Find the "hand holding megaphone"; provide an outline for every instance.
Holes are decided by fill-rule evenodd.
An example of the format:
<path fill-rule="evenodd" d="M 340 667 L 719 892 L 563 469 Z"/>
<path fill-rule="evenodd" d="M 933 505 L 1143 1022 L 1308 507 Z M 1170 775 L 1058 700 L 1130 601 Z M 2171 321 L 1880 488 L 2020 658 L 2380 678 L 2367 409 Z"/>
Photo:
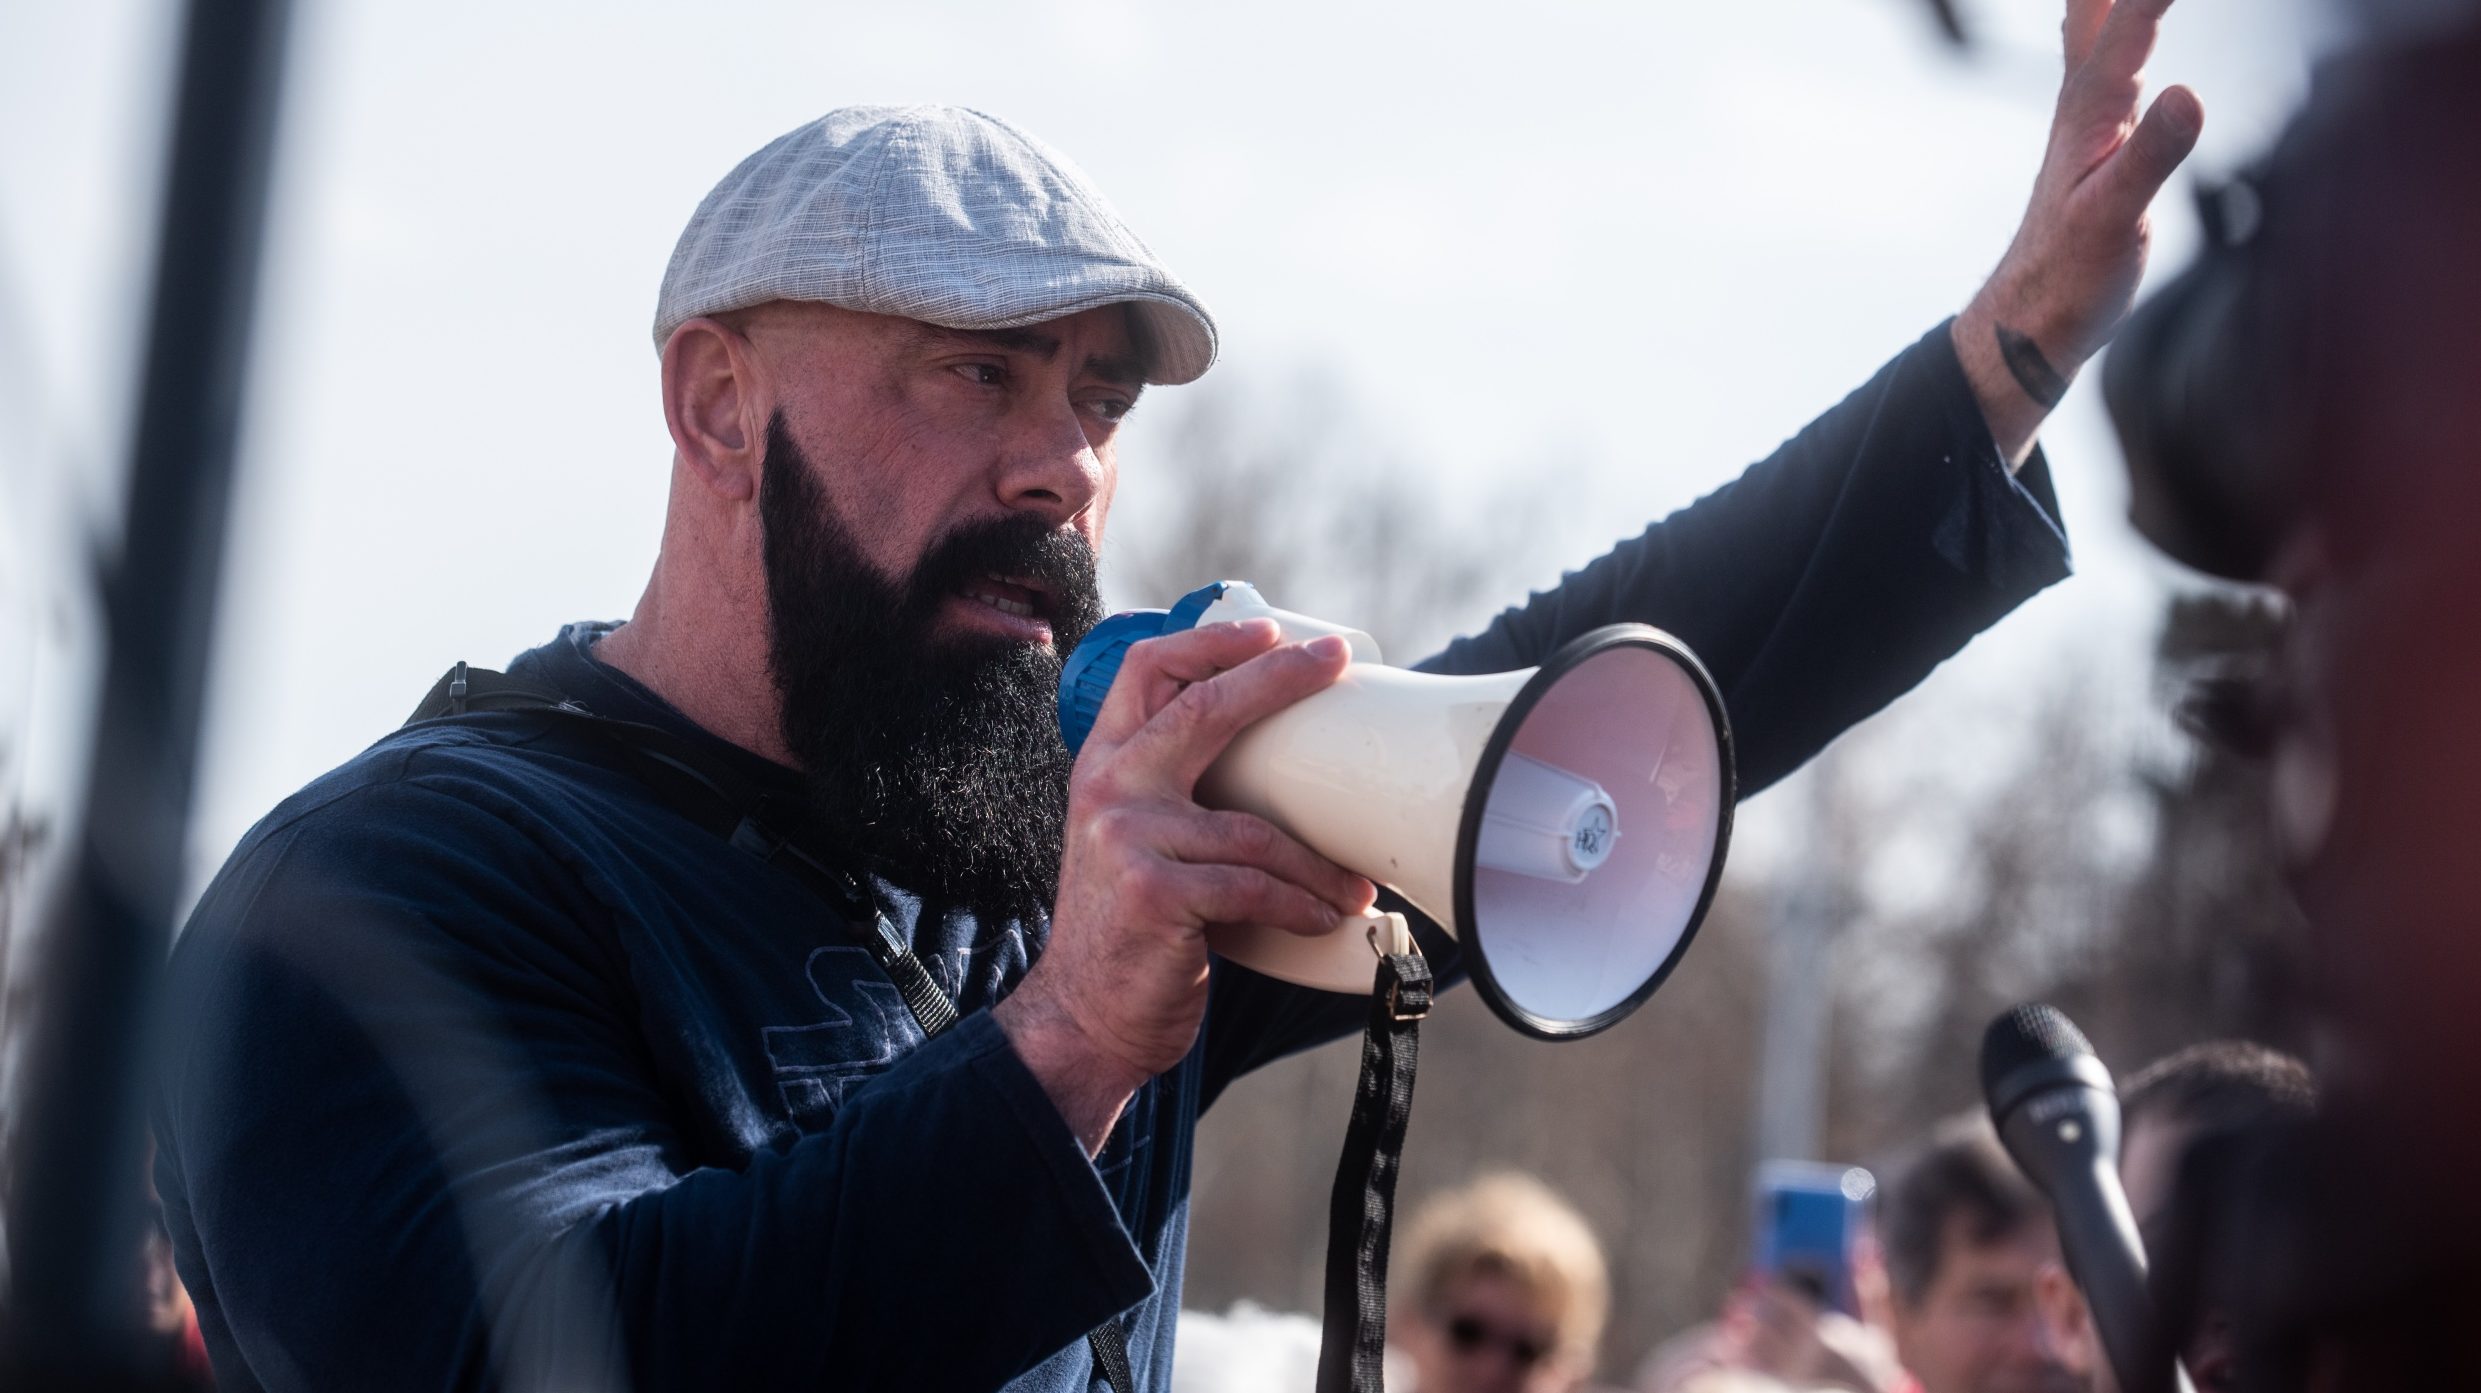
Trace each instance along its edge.
<path fill-rule="evenodd" d="M 1191 796 L 1199 779 L 1244 728 L 1333 684 L 1344 672 L 1350 651 L 1341 639 L 1286 644 L 1276 623 L 1260 619 L 1198 626 L 1128 649 L 1072 774 L 1064 853 L 1049 942 L 1033 970 L 993 1014 L 1090 1153 L 1098 1151 L 1122 1105 L 1141 1083 L 1177 1063 L 1194 1044 L 1207 1000 L 1207 924 L 1245 921 L 1268 933 L 1320 935 L 1372 907 L 1374 887 L 1255 815 L 1201 808 Z"/>
<path fill-rule="evenodd" d="M 1728 729 L 1719 693 L 1697 659 L 1674 638 L 1643 625 L 1612 625 L 1570 641 L 1539 668 L 1476 676 L 1437 676 L 1385 666 L 1368 635 L 1271 606 L 1248 584 L 1222 581 L 1193 592 L 1170 610 L 1117 614 L 1092 630 L 1064 666 L 1060 702 L 1063 734 L 1073 750 L 1118 731 L 1108 724 L 1132 676 L 1151 692 L 1164 682 L 1157 645 L 1221 622 L 1273 622 L 1286 638 L 1342 642 L 1351 664 L 1283 704 L 1254 705 L 1237 725 L 1218 720 L 1214 744 L 1192 745 L 1194 799 L 1204 807 L 1255 815 L 1309 852 L 1389 888 L 1457 938 L 1483 998 L 1513 1027 L 1543 1038 L 1571 1038 L 1604 1029 L 1633 1011 L 1675 965 L 1710 903 L 1728 842 L 1733 788 Z M 1374 958 L 1363 931 L 1303 934 L 1297 919 L 1221 917 L 1208 939 L 1227 958 L 1284 980 L 1340 992 L 1367 992 Z"/>
<path fill-rule="evenodd" d="M 1184 1055 L 1201 1028 L 1209 978 L 1206 945 L 1237 963 L 1301 985 L 1369 995 L 1361 1073 L 1330 1209 L 1320 1393 L 1380 1387 L 1385 1274 L 1394 1192 L 1432 974 L 1396 915 L 1378 932 L 1373 880 L 1452 933 L 1485 1001 L 1519 1031 L 1554 1040 L 1593 1034 L 1630 1014 L 1675 966 L 1712 900 L 1727 843 L 1734 791 L 1727 721 L 1716 685 L 1685 646 L 1646 625 L 1611 625 L 1567 642 L 1539 668 L 1481 676 L 1439 677 L 1386 667 L 1367 634 L 1270 606 L 1246 583 L 1216 582 L 1165 611 L 1124 612 L 1094 627 L 1063 666 L 1059 703 L 1063 739 L 1077 755 L 1052 946 L 995 1014 L 1091 1153 L 1136 1085 Z"/>

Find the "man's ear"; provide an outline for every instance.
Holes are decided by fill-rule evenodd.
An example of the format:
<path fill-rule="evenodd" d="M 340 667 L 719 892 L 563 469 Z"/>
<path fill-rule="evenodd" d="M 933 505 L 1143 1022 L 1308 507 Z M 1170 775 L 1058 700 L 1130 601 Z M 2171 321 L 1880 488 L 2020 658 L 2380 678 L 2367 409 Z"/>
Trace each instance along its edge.
<path fill-rule="evenodd" d="M 2063 1266 L 2055 1262 L 2043 1263 L 2035 1279 L 2035 1299 L 2046 1333 L 2057 1356 L 2073 1373 L 2089 1378 L 2108 1377 L 2108 1367 L 2098 1346 L 2098 1333 L 2093 1327 L 2084 1298 Z"/>
<path fill-rule="evenodd" d="M 709 491 L 731 501 L 749 501 L 756 497 L 764 458 L 767 427 L 773 408 L 771 385 L 747 335 L 717 318 L 701 317 L 682 323 L 666 342 L 661 358 L 662 398 L 666 420 L 680 464 Z"/>

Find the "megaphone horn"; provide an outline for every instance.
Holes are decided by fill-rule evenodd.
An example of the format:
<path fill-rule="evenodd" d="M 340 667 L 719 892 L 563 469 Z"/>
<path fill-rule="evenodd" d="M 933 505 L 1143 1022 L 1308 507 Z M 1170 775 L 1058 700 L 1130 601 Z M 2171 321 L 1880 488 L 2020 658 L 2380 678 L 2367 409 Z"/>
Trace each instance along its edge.
<path fill-rule="evenodd" d="M 1063 667 L 1059 717 L 1070 750 L 1081 748 L 1129 646 L 1198 624 L 1267 617 L 1292 641 L 1341 634 L 1354 657 L 1335 685 L 1242 730 L 1197 784 L 1200 804 L 1259 815 L 1331 860 L 1388 888 L 1456 938 L 1482 997 L 1510 1026 L 1541 1039 L 1589 1036 L 1630 1015 L 1675 966 L 1711 903 L 1728 845 L 1734 790 L 1729 729 L 1718 689 L 1695 656 L 1674 637 L 1642 624 L 1609 625 L 1568 643 L 1539 668 L 1479 676 L 1436 676 L 1386 666 L 1368 634 L 1270 606 L 1250 584 L 1224 580 L 1192 592 L 1170 610 L 1115 614 L 1089 633 Z M 1373 950 L 1359 931 L 1307 937 L 1245 923 L 1210 929 L 1209 946 L 1232 962 L 1299 985 L 1359 994 L 1371 989 Z"/>

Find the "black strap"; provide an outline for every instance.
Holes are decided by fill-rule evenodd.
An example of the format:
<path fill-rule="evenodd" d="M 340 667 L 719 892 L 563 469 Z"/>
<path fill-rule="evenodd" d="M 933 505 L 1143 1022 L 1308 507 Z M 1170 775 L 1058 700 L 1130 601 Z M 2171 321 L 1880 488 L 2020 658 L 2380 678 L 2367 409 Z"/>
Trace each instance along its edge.
<path fill-rule="evenodd" d="M 832 907 L 853 938 L 877 960 L 926 1035 L 938 1035 L 958 1020 L 953 1004 L 884 913 L 863 879 L 811 854 L 776 828 L 798 824 L 800 811 L 720 766 L 690 741 L 658 727 L 600 716 L 563 693 L 459 662 L 441 678 L 407 722 L 507 711 L 529 711 L 568 719 L 613 743 L 646 781 L 678 811 L 737 848 L 804 881 Z"/>
<path fill-rule="evenodd" d="M 1116 1321 L 1108 1321 L 1089 1334 L 1088 1341 L 1095 1365 L 1110 1388 L 1120 1393 L 1135 1393 L 1135 1384 L 1129 1360 L 1124 1332 Z"/>
<path fill-rule="evenodd" d="M 1433 981 L 1425 959 L 1406 936 L 1393 945 L 1406 951 L 1380 953 L 1351 1120 L 1331 1196 L 1321 1351 L 1315 1393 L 1382 1393 L 1386 1320 L 1386 1274 L 1395 1188 L 1413 1091 L 1418 1052 L 1418 1025 L 1431 1006 Z"/>
<path fill-rule="evenodd" d="M 804 881 L 835 910 L 837 919 L 878 962 L 927 1038 L 938 1036 L 960 1020 L 955 1006 L 884 912 L 863 879 L 815 857 L 775 828 L 798 823 L 798 814 L 711 761 L 694 744 L 658 727 L 600 716 L 565 694 L 459 661 L 434 686 L 405 724 L 502 711 L 529 711 L 566 718 L 610 740 L 631 760 L 640 776 L 684 814 L 739 849 Z M 1136 1393 L 1123 1330 L 1110 1320 L 1087 1336 L 1094 1363 L 1114 1393 Z"/>

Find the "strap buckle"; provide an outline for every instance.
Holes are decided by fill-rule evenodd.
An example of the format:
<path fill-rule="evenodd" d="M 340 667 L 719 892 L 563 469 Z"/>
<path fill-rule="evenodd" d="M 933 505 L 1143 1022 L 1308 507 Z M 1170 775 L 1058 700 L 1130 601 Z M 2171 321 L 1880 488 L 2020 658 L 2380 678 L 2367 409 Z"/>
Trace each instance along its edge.
<path fill-rule="evenodd" d="M 785 846 L 785 839 L 752 817 L 743 816 L 734 828 L 728 839 L 730 845 L 765 862 L 771 862 Z"/>
<path fill-rule="evenodd" d="M 468 663 L 460 658 L 450 671 L 447 690 L 450 714 L 460 716 L 466 713 L 469 688 L 468 673 Z"/>
<path fill-rule="evenodd" d="M 1383 961 L 1392 958 L 1408 958 L 1420 967 L 1421 989 L 1410 1002 L 1404 1001 L 1402 981 L 1389 981 L 1386 1008 L 1391 1019 L 1400 1024 L 1426 1019 L 1431 1001 L 1426 960 L 1403 914 L 1384 911 L 1366 916 L 1366 937 L 1375 954 Z"/>
<path fill-rule="evenodd" d="M 1412 1023 L 1425 1019 L 1429 1011 L 1427 994 L 1410 1009 L 1400 1003 L 1400 985 L 1391 985 L 1388 994 L 1388 1008 L 1392 1020 L 1398 1023 Z"/>

